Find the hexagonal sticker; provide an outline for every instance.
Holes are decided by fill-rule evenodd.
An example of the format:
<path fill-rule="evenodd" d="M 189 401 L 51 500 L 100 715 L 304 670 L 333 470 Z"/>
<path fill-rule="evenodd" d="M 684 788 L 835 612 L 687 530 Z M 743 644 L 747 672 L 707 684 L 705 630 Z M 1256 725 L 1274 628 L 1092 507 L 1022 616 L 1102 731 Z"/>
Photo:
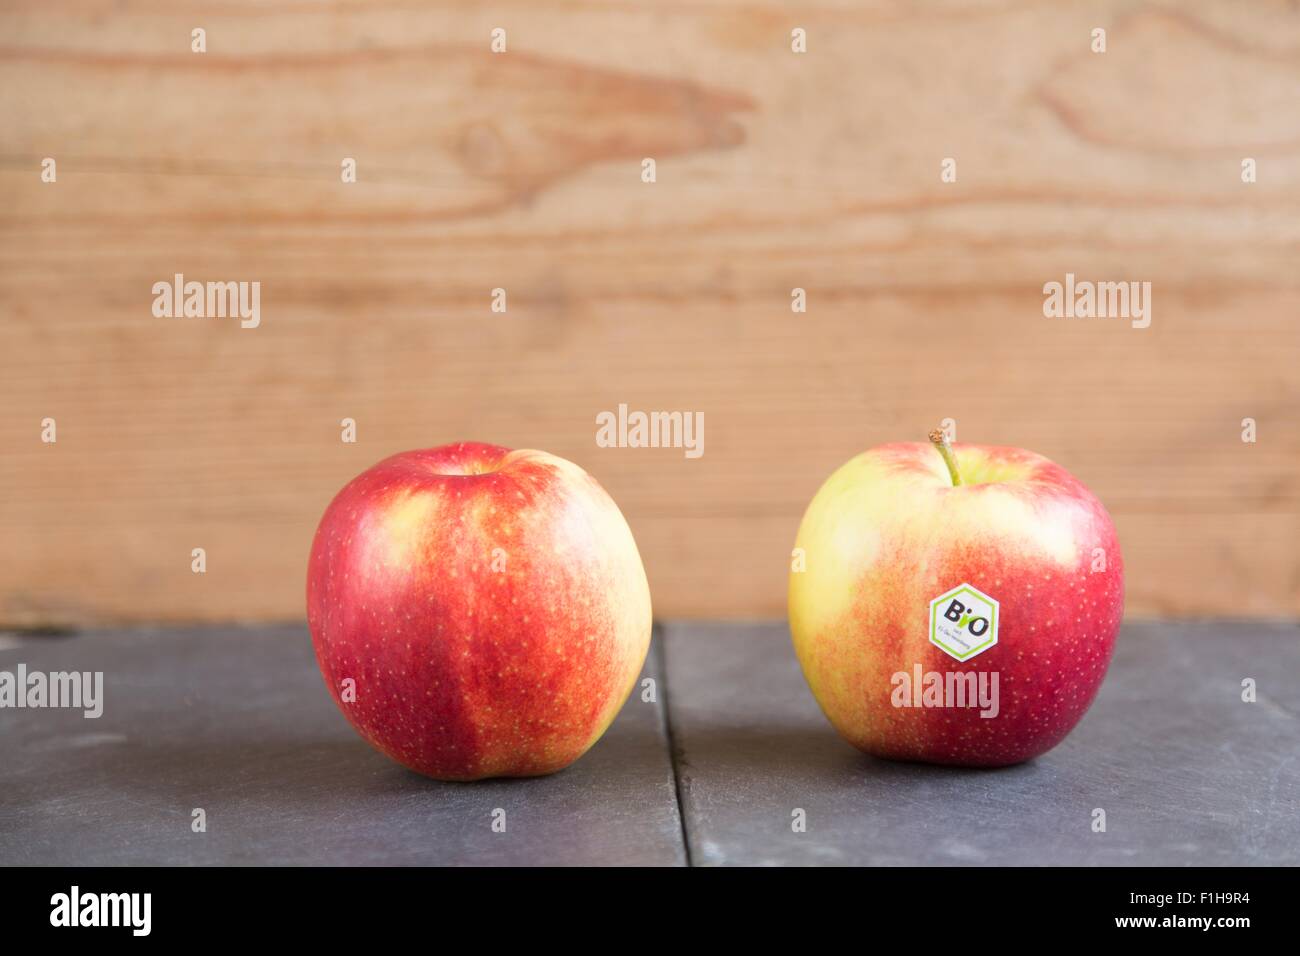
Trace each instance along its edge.
<path fill-rule="evenodd" d="M 999 602 L 968 584 L 963 584 L 930 601 L 930 642 L 959 661 L 966 661 L 995 645 L 998 639 L 998 624 Z"/>

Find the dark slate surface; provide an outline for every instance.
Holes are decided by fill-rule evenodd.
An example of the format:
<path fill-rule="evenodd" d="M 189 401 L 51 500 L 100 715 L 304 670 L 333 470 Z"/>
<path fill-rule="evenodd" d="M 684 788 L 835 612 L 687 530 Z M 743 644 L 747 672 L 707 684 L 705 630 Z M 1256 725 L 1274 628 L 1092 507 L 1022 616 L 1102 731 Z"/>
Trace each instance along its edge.
<path fill-rule="evenodd" d="M 1063 744 L 1035 761 L 1014 768 L 974 771 L 879 761 L 861 754 L 839 738 L 818 708 L 803 679 L 785 625 L 667 625 L 665 650 L 670 719 L 693 865 L 842 864 L 1300 864 L 1300 630 L 1292 623 L 1213 623 L 1142 623 L 1125 626 L 1111 670 L 1094 706 Z M 1241 682 L 1247 676 L 1258 681 L 1258 702 L 1243 704 Z M 794 808 L 806 810 L 808 831 L 797 835 L 790 827 Z M 1107 813 L 1107 833 L 1091 832 L 1092 810 L 1099 807 Z"/>
<path fill-rule="evenodd" d="M 97 720 L 64 710 L 0 710 L 0 864 L 681 864 L 684 851 L 661 704 L 642 703 L 638 687 L 607 734 L 576 765 L 548 778 L 445 785 L 411 773 L 371 749 L 354 733 L 329 698 L 318 673 L 305 627 L 276 628 L 92 633 L 73 637 L 0 640 L 0 669 L 105 671 L 105 711 Z M 191 832 L 191 812 L 198 806 L 207 812 L 207 833 Z M 493 809 L 506 809 L 506 833 L 493 833 Z M 646 675 L 657 677 L 657 651 L 652 651 Z"/>
<path fill-rule="evenodd" d="M 252 863 L 257 864 L 676 864 L 686 860 L 662 706 L 666 700 L 692 859 L 695 864 L 859 864 L 976 863 L 1199 864 L 1300 863 L 1300 631 L 1294 624 L 1218 623 L 1129 625 L 1097 704 L 1063 745 L 1031 764 L 995 771 L 959 770 L 875 761 L 841 741 L 819 711 L 802 678 L 784 625 L 668 625 L 646 667 L 660 681 L 658 706 L 633 696 L 607 735 L 577 764 L 552 778 L 444 785 L 405 771 L 358 739 L 327 697 L 302 627 L 93 633 L 71 638 L 0 639 L 0 670 L 104 670 L 107 682 L 105 715 L 96 721 L 60 710 L 0 710 L 0 864 Z M 1240 702 L 1242 677 L 1259 681 L 1258 703 Z M 491 812 L 499 806 L 507 811 L 507 833 L 491 832 Z M 208 833 L 191 833 L 191 810 L 207 811 Z M 1090 831 L 1095 806 L 1107 811 L 1107 833 Z M 792 809 L 806 810 L 808 832 L 791 832 Z"/>

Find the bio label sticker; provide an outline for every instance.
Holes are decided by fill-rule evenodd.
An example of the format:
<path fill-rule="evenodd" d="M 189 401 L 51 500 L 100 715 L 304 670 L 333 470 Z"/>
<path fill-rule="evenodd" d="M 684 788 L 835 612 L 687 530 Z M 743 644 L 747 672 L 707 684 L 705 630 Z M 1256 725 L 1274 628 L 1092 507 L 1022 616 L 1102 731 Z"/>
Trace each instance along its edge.
<path fill-rule="evenodd" d="M 959 661 L 966 661 L 995 645 L 998 639 L 998 619 L 999 605 L 996 600 L 968 584 L 963 584 L 930 601 L 930 641 L 946 653 Z"/>

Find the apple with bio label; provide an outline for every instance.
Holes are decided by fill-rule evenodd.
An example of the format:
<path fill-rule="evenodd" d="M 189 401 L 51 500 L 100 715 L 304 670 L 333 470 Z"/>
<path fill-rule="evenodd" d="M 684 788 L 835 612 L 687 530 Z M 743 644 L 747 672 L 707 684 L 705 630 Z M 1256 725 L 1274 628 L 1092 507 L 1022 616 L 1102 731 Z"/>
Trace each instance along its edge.
<path fill-rule="evenodd" d="M 575 762 L 602 735 L 626 700 L 643 666 L 651 635 L 651 604 L 646 576 L 630 529 L 610 495 L 580 467 L 548 453 L 469 442 L 392 455 L 343 487 L 323 515 L 311 549 L 307 585 L 308 621 L 321 673 L 334 700 L 362 737 L 391 758 L 418 772 L 444 780 L 542 775 Z"/>
<path fill-rule="evenodd" d="M 971 766 L 1001 766 L 1028 760 L 1055 747 L 1083 717 L 1107 672 L 1123 613 L 1124 567 L 1113 522 L 1098 499 L 1065 469 L 1037 454 L 1016 448 L 949 443 L 938 429 L 927 443 L 890 443 L 860 454 L 834 472 L 812 499 L 799 529 L 789 588 L 789 617 L 795 650 L 813 693 L 836 731 L 858 748 L 877 757 Z"/>

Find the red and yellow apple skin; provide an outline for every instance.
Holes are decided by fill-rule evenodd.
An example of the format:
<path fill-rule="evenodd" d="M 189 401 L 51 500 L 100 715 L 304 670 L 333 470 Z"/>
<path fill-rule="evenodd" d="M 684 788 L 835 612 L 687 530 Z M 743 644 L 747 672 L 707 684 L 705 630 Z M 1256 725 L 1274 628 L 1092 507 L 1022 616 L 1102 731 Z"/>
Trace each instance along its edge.
<path fill-rule="evenodd" d="M 652 623 L 648 584 L 633 536 L 617 506 L 599 484 L 576 465 L 543 452 L 463 443 L 391 456 L 349 482 L 328 507 L 317 530 L 310 557 L 307 586 L 308 620 L 324 682 L 347 719 L 374 747 L 411 769 L 445 781 L 548 774 L 567 766 L 589 749 L 608 727 L 635 684 L 648 650 Z"/>
<path fill-rule="evenodd" d="M 970 766 L 1006 766 L 1043 754 L 1064 739 L 1090 706 L 1106 673 L 1123 614 L 1123 563 L 1114 526 L 1103 506 L 1076 478 L 1046 458 L 1017 448 L 952 445 L 963 484 L 955 487 L 940 452 L 928 443 L 898 443 L 878 447 L 854 458 L 830 476 L 811 502 L 797 534 L 806 569 L 791 571 L 789 615 L 795 650 L 814 695 L 836 730 L 859 750 L 884 758 Z M 999 601 L 998 643 L 965 661 L 957 661 L 929 641 L 929 602 L 966 583 Z M 892 676 L 900 671 L 913 675 L 919 662 L 922 673 L 980 671 L 999 673 L 999 712 L 985 719 L 977 707 L 894 707 Z"/>

